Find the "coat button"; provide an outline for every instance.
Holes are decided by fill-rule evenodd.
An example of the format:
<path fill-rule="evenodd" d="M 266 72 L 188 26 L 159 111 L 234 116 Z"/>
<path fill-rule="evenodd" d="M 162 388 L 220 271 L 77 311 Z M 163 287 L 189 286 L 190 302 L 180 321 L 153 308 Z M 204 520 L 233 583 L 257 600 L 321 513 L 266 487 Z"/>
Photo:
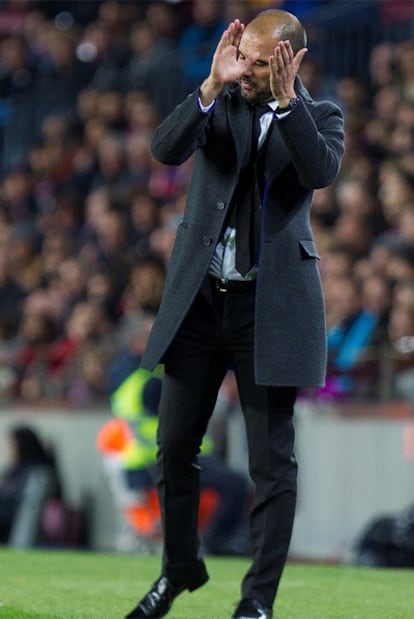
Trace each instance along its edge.
<path fill-rule="evenodd" d="M 221 201 L 218 201 L 216 204 L 217 209 L 220 210 L 224 210 L 226 205 L 225 202 Z"/>
<path fill-rule="evenodd" d="M 212 238 L 211 238 L 207 236 L 203 236 L 202 240 L 205 247 L 212 245 Z"/>

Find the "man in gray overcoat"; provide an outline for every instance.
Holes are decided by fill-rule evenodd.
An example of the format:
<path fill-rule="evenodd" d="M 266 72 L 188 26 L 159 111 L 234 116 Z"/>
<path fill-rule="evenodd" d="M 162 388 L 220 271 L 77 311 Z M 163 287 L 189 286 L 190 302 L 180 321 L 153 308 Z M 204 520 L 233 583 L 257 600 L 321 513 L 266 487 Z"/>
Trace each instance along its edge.
<path fill-rule="evenodd" d="M 185 590 L 193 591 L 209 579 L 197 539 L 199 476 L 197 456 L 223 377 L 229 369 L 235 372 L 246 426 L 250 474 L 256 488 L 250 516 L 252 563 L 241 585 L 241 598 L 232 619 L 270 619 L 277 590 L 287 556 L 295 512 L 297 464 L 294 455 L 293 413 L 297 387 L 322 386 L 325 377 L 326 343 L 323 300 L 317 263 L 318 254 L 309 222 L 313 190 L 331 184 L 338 173 L 344 149 L 343 115 L 333 102 L 314 102 L 296 75 L 306 50 L 306 34 L 300 22 L 292 14 L 279 10 L 261 12 L 247 26 L 234 19 L 223 34 L 213 58 L 210 73 L 199 89 L 178 106 L 156 131 L 152 143 L 153 155 L 164 164 L 179 165 L 194 154 L 194 168 L 183 219 L 178 229 L 162 302 L 141 365 L 151 371 L 159 361 L 166 365 L 159 417 L 157 475 L 164 533 L 164 549 L 161 575 L 127 618 L 165 617 L 175 597 Z"/>

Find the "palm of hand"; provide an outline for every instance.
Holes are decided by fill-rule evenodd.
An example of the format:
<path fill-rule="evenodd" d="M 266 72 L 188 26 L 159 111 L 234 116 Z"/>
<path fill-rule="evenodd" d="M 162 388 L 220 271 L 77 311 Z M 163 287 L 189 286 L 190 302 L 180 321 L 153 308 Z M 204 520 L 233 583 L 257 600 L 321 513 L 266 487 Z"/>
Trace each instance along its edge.
<path fill-rule="evenodd" d="M 238 79 L 243 73 L 249 64 L 248 62 L 237 58 L 238 52 L 237 48 L 234 46 L 229 46 L 218 53 L 213 62 L 213 69 L 219 81 L 226 83 Z"/>

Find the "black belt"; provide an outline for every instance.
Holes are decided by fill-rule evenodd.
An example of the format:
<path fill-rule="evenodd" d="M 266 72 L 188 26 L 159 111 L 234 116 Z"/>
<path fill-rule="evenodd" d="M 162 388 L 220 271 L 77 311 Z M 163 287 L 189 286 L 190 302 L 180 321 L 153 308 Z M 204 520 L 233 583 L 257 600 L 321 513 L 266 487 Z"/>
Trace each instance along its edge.
<path fill-rule="evenodd" d="M 227 292 L 234 293 L 242 293 L 247 292 L 254 291 L 256 287 L 256 280 L 234 280 L 220 279 L 210 276 L 210 280 L 214 289 L 217 291 L 225 293 Z"/>

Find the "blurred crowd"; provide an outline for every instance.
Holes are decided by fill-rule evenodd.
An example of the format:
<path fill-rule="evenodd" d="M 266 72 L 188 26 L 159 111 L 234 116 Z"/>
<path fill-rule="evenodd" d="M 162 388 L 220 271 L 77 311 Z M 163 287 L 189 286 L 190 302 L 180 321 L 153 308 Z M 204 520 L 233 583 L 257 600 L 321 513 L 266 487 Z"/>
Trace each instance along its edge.
<path fill-rule="evenodd" d="M 192 160 L 175 169 L 159 165 L 150 154 L 150 139 L 160 120 L 206 76 L 217 41 L 229 21 L 237 16 L 244 21 L 264 7 L 289 9 L 302 17 L 325 2 L 217 0 L 118 2 L 112 0 L 81 2 L 40 2 L 33 0 L 0 2 L 0 378 L 0 403 L 63 403 L 71 407 L 95 408 L 109 397 L 121 380 L 136 368 L 161 297 L 168 260 L 185 201 Z M 329 367 L 327 387 L 309 396 L 337 401 L 352 397 L 374 400 L 385 398 L 414 400 L 414 41 L 408 39 L 376 43 L 367 56 L 369 80 L 352 75 L 324 81 L 323 63 L 309 52 L 300 75 L 315 98 L 331 97 L 345 110 L 347 151 L 340 176 L 332 187 L 316 191 L 312 219 L 319 251 L 328 327 Z"/>

